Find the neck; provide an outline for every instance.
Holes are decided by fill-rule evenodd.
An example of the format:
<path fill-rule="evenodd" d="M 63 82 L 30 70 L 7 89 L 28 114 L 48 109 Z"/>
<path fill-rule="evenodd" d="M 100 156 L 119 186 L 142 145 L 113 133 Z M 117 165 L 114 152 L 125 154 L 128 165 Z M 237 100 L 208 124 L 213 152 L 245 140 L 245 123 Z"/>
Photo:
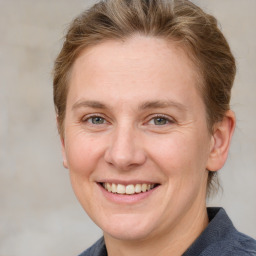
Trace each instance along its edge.
<path fill-rule="evenodd" d="M 173 228 L 172 230 L 160 236 L 153 236 L 149 238 L 137 241 L 125 241 L 113 238 L 109 235 L 104 233 L 104 236 L 108 254 L 110 256 L 118 255 L 123 256 L 133 255 L 134 256 L 161 256 L 168 256 L 166 255 L 178 256 L 182 255 L 196 239 L 202 232 L 208 224 L 208 219 L 206 207 L 205 202 L 203 205 L 191 208 L 187 213 L 187 214 L 180 219 Z"/>

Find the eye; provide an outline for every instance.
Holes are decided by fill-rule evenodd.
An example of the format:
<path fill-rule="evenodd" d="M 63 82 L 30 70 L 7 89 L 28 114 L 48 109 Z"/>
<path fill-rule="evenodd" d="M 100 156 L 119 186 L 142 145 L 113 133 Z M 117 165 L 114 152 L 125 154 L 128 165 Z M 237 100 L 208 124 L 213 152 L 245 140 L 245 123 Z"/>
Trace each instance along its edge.
<path fill-rule="evenodd" d="M 162 126 L 172 123 L 174 123 L 174 121 L 167 117 L 163 116 L 158 116 L 151 118 L 148 123 L 151 125 Z"/>
<path fill-rule="evenodd" d="M 91 116 L 86 118 L 82 121 L 85 122 L 87 122 L 94 125 L 99 125 L 104 124 L 108 121 L 104 120 L 106 119 L 100 116 Z"/>
<path fill-rule="evenodd" d="M 165 118 L 159 117 L 155 117 L 157 118 L 153 118 L 152 120 L 155 126 L 156 125 L 164 125 L 168 123 L 168 120 Z"/>

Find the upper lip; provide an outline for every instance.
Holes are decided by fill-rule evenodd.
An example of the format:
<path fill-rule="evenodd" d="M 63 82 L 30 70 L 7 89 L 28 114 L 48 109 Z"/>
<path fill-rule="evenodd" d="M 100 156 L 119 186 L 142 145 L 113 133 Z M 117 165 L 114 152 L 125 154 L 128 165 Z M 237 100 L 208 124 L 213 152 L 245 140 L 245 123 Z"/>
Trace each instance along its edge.
<path fill-rule="evenodd" d="M 126 185 L 135 184 L 161 184 L 158 182 L 146 180 L 127 180 L 111 179 L 103 179 L 96 182 L 99 183 L 110 183 Z"/>

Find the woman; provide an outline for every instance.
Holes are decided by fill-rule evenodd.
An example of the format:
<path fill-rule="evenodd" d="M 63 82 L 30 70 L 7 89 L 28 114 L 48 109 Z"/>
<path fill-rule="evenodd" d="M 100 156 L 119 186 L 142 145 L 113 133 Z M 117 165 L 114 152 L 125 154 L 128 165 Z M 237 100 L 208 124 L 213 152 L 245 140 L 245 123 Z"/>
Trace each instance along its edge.
<path fill-rule="evenodd" d="M 54 99 L 62 147 L 64 166 L 69 169 L 71 182 L 76 196 L 89 216 L 103 231 L 104 237 L 80 255 L 162 255 L 256 255 L 256 241 L 236 231 L 224 210 L 219 208 L 206 208 L 206 196 L 211 192 L 215 174 L 225 163 L 235 125 L 235 115 L 229 108 L 230 94 L 236 70 L 234 58 L 224 37 L 217 26 L 215 18 L 205 13 L 191 2 L 182 0 L 171 1 L 161 0 L 108 0 L 100 2 L 73 21 L 68 32 L 62 49 L 55 63 L 54 78 Z"/>

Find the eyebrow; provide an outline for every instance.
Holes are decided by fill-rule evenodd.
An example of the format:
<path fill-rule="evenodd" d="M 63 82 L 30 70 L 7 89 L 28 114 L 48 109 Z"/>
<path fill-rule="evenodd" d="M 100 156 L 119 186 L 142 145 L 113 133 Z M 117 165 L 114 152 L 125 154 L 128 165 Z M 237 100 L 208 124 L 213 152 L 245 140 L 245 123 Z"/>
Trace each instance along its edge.
<path fill-rule="evenodd" d="M 165 100 L 167 101 L 146 101 L 140 105 L 139 105 L 138 109 L 141 110 L 151 109 L 156 108 L 164 108 L 173 107 L 178 109 L 179 110 L 183 111 L 187 111 L 187 107 L 184 105 L 178 102 L 170 100 Z M 87 107 L 101 109 L 111 109 L 108 106 L 98 101 L 82 100 L 84 101 L 79 101 L 75 103 L 72 107 L 72 111 L 73 110 L 80 108 Z"/>
<path fill-rule="evenodd" d="M 97 108 L 100 109 L 107 109 L 107 106 L 104 104 L 98 101 L 88 101 L 84 100 L 86 101 L 79 101 L 75 103 L 72 107 L 72 111 L 73 110 L 83 107 Z"/>
<path fill-rule="evenodd" d="M 165 100 L 167 101 L 149 101 L 145 102 L 139 106 L 139 109 L 143 110 L 147 109 L 158 108 L 164 108 L 173 107 L 178 109 L 179 110 L 183 111 L 187 111 L 187 107 L 184 105 L 178 102 L 170 100 Z"/>

